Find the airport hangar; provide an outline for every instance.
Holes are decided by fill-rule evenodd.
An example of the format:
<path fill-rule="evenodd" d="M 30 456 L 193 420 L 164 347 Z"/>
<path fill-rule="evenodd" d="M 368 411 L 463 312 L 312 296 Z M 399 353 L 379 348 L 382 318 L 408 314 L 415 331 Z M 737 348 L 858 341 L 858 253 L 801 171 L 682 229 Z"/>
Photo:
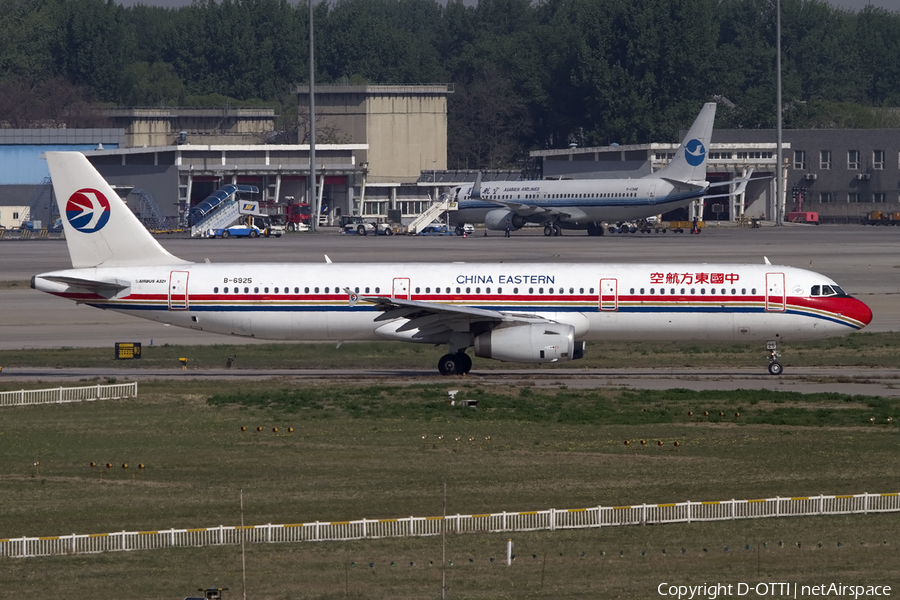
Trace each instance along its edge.
<path fill-rule="evenodd" d="M 257 185 L 262 199 L 277 202 L 309 200 L 309 144 L 297 143 L 297 132 L 277 132 L 274 109 L 234 109 L 129 108 L 104 110 L 103 114 L 115 128 L 0 130 L 0 159 L 6 165 L 18 165 L 0 174 L 0 218 L 6 228 L 19 225 L 10 217 L 50 219 L 53 208 L 49 200 L 46 164 L 38 159 L 43 150 L 82 150 L 112 184 L 134 192 L 127 198 L 133 209 L 150 198 L 161 214 L 183 221 L 187 210 L 222 185 L 235 182 Z M 320 223 L 329 224 L 338 214 L 359 214 L 386 219 L 390 211 L 398 211 L 406 223 L 448 187 L 475 180 L 475 171 L 447 169 L 447 100 L 454 87 L 447 85 L 316 86 L 317 130 L 316 160 L 321 204 L 327 209 Z M 818 211 L 822 222 L 857 223 L 872 211 L 900 212 L 900 129 L 783 131 L 783 210 Z M 754 169 L 754 177 L 770 177 L 751 182 L 742 196 L 709 200 L 706 206 L 696 205 L 676 216 L 690 219 L 696 211 L 705 220 L 773 219 L 776 211 L 774 172 L 776 151 L 774 130 L 714 130 L 708 164 L 710 181 L 729 181 Z M 530 155 L 540 163 L 539 176 L 551 178 L 641 177 L 664 167 L 678 146 L 674 143 L 535 150 Z M 520 172 L 491 170 L 484 174 L 485 181 L 520 180 Z M 308 113 L 308 87 L 296 88 L 301 114 Z M 29 205 L 37 214 L 29 216 L 24 207 Z"/>

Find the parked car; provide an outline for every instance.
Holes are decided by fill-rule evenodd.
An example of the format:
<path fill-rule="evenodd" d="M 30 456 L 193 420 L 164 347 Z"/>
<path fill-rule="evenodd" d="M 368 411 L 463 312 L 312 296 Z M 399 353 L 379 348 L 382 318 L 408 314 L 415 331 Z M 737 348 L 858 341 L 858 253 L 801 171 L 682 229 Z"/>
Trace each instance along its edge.
<path fill-rule="evenodd" d="M 456 236 L 469 235 L 474 234 L 474 225 L 469 223 L 460 224 L 456 225 L 455 232 Z"/>
<path fill-rule="evenodd" d="M 447 225 L 441 224 L 433 224 L 426 227 L 419 231 L 417 235 L 425 235 L 429 236 L 442 235 L 456 235 L 456 231 L 451 231 Z"/>
<path fill-rule="evenodd" d="M 284 227 L 280 225 L 274 225 L 269 217 L 265 216 L 254 216 L 249 218 L 247 222 L 236 224 L 226 228 L 212 230 L 206 235 L 209 237 L 219 237 L 223 238 L 236 237 L 243 237 L 256 238 L 261 236 L 268 237 L 272 236 L 281 237 L 284 232 Z"/>

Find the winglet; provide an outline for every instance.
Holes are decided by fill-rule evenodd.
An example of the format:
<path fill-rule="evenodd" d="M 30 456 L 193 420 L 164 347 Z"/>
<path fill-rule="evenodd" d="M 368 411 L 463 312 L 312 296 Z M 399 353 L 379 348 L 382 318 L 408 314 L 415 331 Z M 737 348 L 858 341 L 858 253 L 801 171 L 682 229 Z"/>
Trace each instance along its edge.
<path fill-rule="evenodd" d="M 748 183 L 752 176 L 755 168 L 751 166 L 746 176 L 738 180 L 739 181 L 738 186 L 734 191 L 734 195 L 737 196 L 744 193 Z"/>
<path fill-rule="evenodd" d="M 332 264 L 332 260 L 330 258 L 327 254 L 324 255 L 326 263 L 327 264 Z"/>
<path fill-rule="evenodd" d="M 471 191 L 470 196 L 472 198 L 481 198 L 481 192 L 482 172 L 480 171 L 476 174 L 476 178 Z"/>
<path fill-rule="evenodd" d="M 770 265 L 772 264 L 766 256 L 764 256 L 764 262 L 766 265 Z"/>

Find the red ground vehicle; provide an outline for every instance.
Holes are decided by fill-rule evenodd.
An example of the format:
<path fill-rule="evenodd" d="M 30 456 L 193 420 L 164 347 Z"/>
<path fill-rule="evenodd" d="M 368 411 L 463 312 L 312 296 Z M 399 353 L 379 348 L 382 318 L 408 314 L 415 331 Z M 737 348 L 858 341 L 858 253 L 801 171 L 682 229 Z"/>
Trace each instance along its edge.
<path fill-rule="evenodd" d="M 285 196 L 285 203 L 276 203 L 272 201 L 260 201 L 260 210 L 262 214 L 272 217 L 273 223 L 282 224 L 287 231 L 308 231 L 310 225 L 312 209 L 308 203 L 304 202 L 295 202 L 293 196 Z"/>
<path fill-rule="evenodd" d="M 292 197 L 285 197 L 288 201 L 284 209 L 284 224 L 288 231 L 296 231 L 304 228 L 298 225 L 305 225 L 308 230 L 310 223 L 312 210 L 309 204 L 304 202 L 299 203 L 295 203 Z"/>

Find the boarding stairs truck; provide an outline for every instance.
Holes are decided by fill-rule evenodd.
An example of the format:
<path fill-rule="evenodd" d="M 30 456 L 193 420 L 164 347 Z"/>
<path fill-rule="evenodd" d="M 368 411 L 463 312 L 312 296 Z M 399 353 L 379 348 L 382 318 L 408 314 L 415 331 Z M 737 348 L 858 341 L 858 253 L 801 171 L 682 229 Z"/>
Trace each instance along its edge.
<path fill-rule="evenodd" d="M 235 203 L 239 218 L 223 227 L 211 227 L 202 233 L 203 237 L 249 237 L 254 238 L 264 234 L 266 238 L 273 234 L 279 238 L 284 231 L 284 227 L 280 225 L 274 225 L 270 217 L 261 214 L 259 202 L 253 201 L 240 200 Z"/>
<path fill-rule="evenodd" d="M 442 194 L 438 201 L 434 202 L 424 211 L 417 216 L 407 227 L 407 233 L 413 235 L 417 234 L 426 227 L 427 227 L 443 213 L 449 210 L 456 210 L 458 204 L 454 201 L 451 201 L 451 197 L 447 194 Z"/>
<path fill-rule="evenodd" d="M 204 236 L 210 230 L 223 229 L 240 220 L 239 193 L 258 193 L 258 187 L 250 185 L 238 185 L 230 184 L 224 186 L 209 196 L 202 202 L 191 208 L 189 214 L 189 223 L 192 237 Z M 256 213 L 242 213 L 245 214 L 259 214 L 258 202 L 257 204 Z"/>

